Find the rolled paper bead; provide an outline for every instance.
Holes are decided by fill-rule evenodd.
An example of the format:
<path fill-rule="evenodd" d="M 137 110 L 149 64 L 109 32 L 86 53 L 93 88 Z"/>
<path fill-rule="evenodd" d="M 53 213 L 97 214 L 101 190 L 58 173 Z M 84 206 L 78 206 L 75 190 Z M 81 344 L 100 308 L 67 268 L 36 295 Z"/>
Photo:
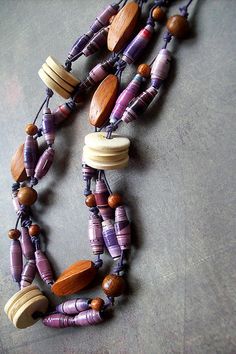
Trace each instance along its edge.
<path fill-rule="evenodd" d="M 35 258 L 34 253 L 35 252 L 33 244 L 31 240 L 31 238 L 29 234 L 28 229 L 27 227 L 22 227 L 21 236 L 21 242 L 22 252 L 25 258 L 29 260 Z"/>
<path fill-rule="evenodd" d="M 104 27 L 106 28 L 102 28 L 91 40 L 86 46 L 83 50 L 82 53 L 87 57 L 93 54 L 98 51 L 103 47 L 104 47 L 107 41 L 108 29 L 108 27 Z"/>
<path fill-rule="evenodd" d="M 114 108 L 110 116 L 110 123 L 114 123 L 119 120 L 120 120 L 122 116 L 130 101 L 137 96 L 139 90 L 142 83 L 143 79 L 141 75 L 137 74 L 122 93 L 119 96 L 117 100 Z"/>
<path fill-rule="evenodd" d="M 35 173 L 34 177 L 38 179 L 40 179 L 46 175 L 50 168 L 53 162 L 55 151 L 53 148 L 49 147 L 50 148 L 46 149 L 39 159 L 35 169 Z"/>
<path fill-rule="evenodd" d="M 34 175 L 35 168 L 37 161 L 37 157 L 38 147 L 37 140 L 34 139 L 33 136 L 27 135 L 26 138 L 24 146 L 24 164 L 27 176 L 28 177 L 30 177 Z"/>
<path fill-rule="evenodd" d="M 45 326 L 53 328 L 63 328 L 70 327 L 74 326 L 74 318 L 60 313 L 56 314 L 50 314 L 44 317 L 42 321 Z"/>
<path fill-rule="evenodd" d="M 74 322 L 75 326 L 82 326 L 95 325 L 102 322 L 103 320 L 103 319 L 100 312 L 92 309 L 89 309 L 89 310 L 81 312 L 77 315 L 74 318 Z"/>
<path fill-rule="evenodd" d="M 56 306 L 56 310 L 57 312 L 69 315 L 77 314 L 81 312 L 89 309 L 89 303 L 90 299 L 84 298 L 77 298 L 79 299 L 74 299 L 66 301 Z"/>
<path fill-rule="evenodd" d="M 64 103 L 54 110 L 53 113 L 55 125 L 58 125 L 67 119 L 72 112 L 73 110 L 71 106 L 67 103 Z"/>
<path fill-rule="evenodd" d="M 115 213 L 115 230 L 117 238 L 118 243 L 121 249 L 121 250 L 130 249 L 131 241 L 131 235 L 130 224 L 126 214 L 125 208 L 124 206 L 120 206 L 116 208 Z"/>
<path fill-rule="evenodd" d="M 151 78 L 153 87 L 155 84 L 155 79 L 164 80 L 167 78 L 169 71 L 170 68 L 171 54 L 167 49 L 161 49 L 161 50 L 157 56 L 152 66 L 151 73 Z"/>
<path fill-rule="evenodd" d="M 112 219 L 114 214 L 113 210 L 109 207 L 108 202 L 109 193 L 105 183 L 103 179 L 96 181 L 96 185 L 94 195 L 95 195 L 96 203 L 102 218 L 104 220 Z"/>
<path fill-rule="evenodd" d="M 22 252 L 21 245 L 19 240 L 13 240 L 11 241 L 10 250 L 10 268 L 12 277 L 14 281 L 20 283 L 23 266 L 22 257 Z"/>
<path fill-rule="evenodd" d="M 89 219 L 88 228 L 88 233 L 91 247 L 94 255 L 101 254 L 104 252 L 104 243 L 102 233 L 102 227 L 100 218 L 96 215 L 92 214 Z"/>
<path fill-rule="evenodd" d="M 140 31 L 134 38 L 124 51 L 122 58 L 125 61 L 129 64 L 130 64 L 136 61 L 143 52 L 144 50 L 147 46 L 151 39 L 154 30 L 153 26 L 148 24 L 142 29 Z"/>
<path fill-rule="evenodd" d="M 140 94 L 126 109 L 121 119 L 125 122 L 128 123 L 138 118 L 141 114 L 145 112 L 145 111 L 152 101 L 156 95 L 158 91 L 155 87 L 151 86 L 145 91 Z"/>
<path fill-rule="evenodd" d="M 113 259 L 115 259 L 119 258 L 121 254 L 121 250 L 119 245 L 117 239 L 114 227 L 112 221 L 113 220 L 106 220 L 102 222 L 103 231 L 103 235 L 104 241 L 108 251 Z"/>
<path fill-rule="evenodd" d="M 43 112 L 43 117 L 42 124 L 43 134 L 46 141 L 48 145 L 52 145 L 54 143 L 55 137 L 55 126 L 54 117 L 49 108 L 45 108 Z"/>
<path fill-rule="evenodd" d="M 36 264 L 35 260 L 31 260 L 33 259 L 29 260 L 28 261 L 25 265 L 22 273 L 20 285 L 21 285 L 21 289 L 30 285 L 33 281 L 35 277 L 36 273 Z"/>
<path fill-rule="evenodd" d="M 12 201 L 14 209 L 18 216 L 20 214 L 21 210 L 21 206 L 18 200 L 17 193 L 14 192 L 12 195 Z"/>
<path fill-rule="evenodd" d="M 84 181 L 91 180 L 95 175 L 96 177 L 96 170 L 93 168 L 89 166 L 84 163 L 82 163 L 82 171 L 83 179 Z"/>
<path fill-rule="evenodd" d="M 73 57 L 80 53 L 88 43 L 93 36 L 94 34 L 95 33 L 91 30 L 79 37 L 73 45 L 68 54 L 68 59 L 73 61 Z"/>
<path fill-rule="evenodd" d="M 48 259 L 44 253 L 40 250 L 36 250 L 35 253 L 36 265 L 41 278 L 44 281 L 48 284 L 54 283 L 53 282 L 53 275 L 52 271 L 51 266 Z"/>
<path fill-rule="evenodd" d="M 107 26 L 109 23 L 110 18 L 115 15 L 116 15 L 119 9 L 119 5 L 117 4 L 110 4 L 110 5 L 106 7 L 104 11 L 97 17 L 95 21 L 91 27 L 91 30 L 95 33 L 96 33 L 103 27 Z"/>

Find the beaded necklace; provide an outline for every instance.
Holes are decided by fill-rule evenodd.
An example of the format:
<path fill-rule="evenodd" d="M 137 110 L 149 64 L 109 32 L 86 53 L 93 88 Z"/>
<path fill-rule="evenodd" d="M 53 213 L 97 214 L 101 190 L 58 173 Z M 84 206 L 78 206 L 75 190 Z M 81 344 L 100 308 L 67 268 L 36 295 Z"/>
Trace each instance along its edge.
<path fill-rule="evenodd" d="M 128 123 L 135 120 L 144 113 L 155 97 L 168 74 L 170 66 L 171 54 L 167 47 L 172 37 L 185 38 L 189 30 L 188 17 L 188 8 L 192 0 L 180 8 L 180 14 L 171 17 L 166 21 L 167 30 L 164 35 L 164 43 L 159 53 L 150 65 L 144 64 L 139 65 L 137 73 L 124 90 L 119 90 L 122 74 L 127 65 L 134 63 L 144 51 L 153 36 L 155 23 L 165 22 L 167 9 L 170 1 L 166 0 L 150 1 L 151 5 L 145 26 L 133 37 L 144 4 L 149 0 L 140 0 L 129 2 L 121 0 L 117 3 L 108 6 L 96 19 L 87 33 L 78 38 L 72 47 L 63 66 L 49 55 L 38 74 L 46 86 L 46 96 L 32 123 L 27 125 L 25 143 L 19 146 L 12 159 L 11 172 L 15 182 L 12 186 L 12 199 L 17 218 L 15 227 L 8 232 L 11 241 L 10 252 L 11 273 L 14 281 L 19 284 L 20 290 L 12 296 L 5 306 L 5 312 L 16 328 L 25 328 L 31 326 L 42 316 L 44 325 L 57 328 L 92 325 L 103 321 L 108 309 L 114 305 L 115 298 L 122 295 L 125 287 L 124 276 L 126 271 L 127 253 L 131 246 L 130 224 L 121 195 L 112 191 L 107 180 L 105 171 L 124 168 L 128 165 L 130 140 L 115 133 L 121 123 Z M 57 127 L 77 109 L 82 97 L 98 84 L 100 83 L 93 96 L 90 107 L 89 120 L 95 131 L 86 136 L 83 151 L 82 173 L 85 184 L 85 202 L 89 209 L 89 220 L 88 231 L 91 248 L 96 258 L 94 262 L 89 260 L 80 260 L 70 266 L 54 281 L 52 269 L 47 256 L 40 248 L 40 227 L 33 223 L 30 209 L 37 199 L 36 185 L 48 173 L 54 158 L 54 142 Z M 101 257 L 105 248 L 116 263 L 112 271 L 104 279 L 101 286 L 107 298 L 77 298 L 60 303 L 53 312 L 48 312 L 48 299 L 37 286 L 32 284 L 37 271 L 44 282 L 48 284 L 55 295 L 60 296 L 75 294 L 92 282 L 103 265 Z M 82 56 L 88 57 L 106 45 L 112 53 L 107 60 L 96 65 L 82 82 L 71 73 L 72 64 Z M 54 93 L 70 100 L 61 105 L 52 112 L 48 105 Z M 43 136 L 47 145 L 46 150 L 38 157 L 38 139 Z M 151 76 L 151 85 L 145 90 L 141 88 L 147 82 Z M 42 112 L 42 122 L 40 127 L 36 127 L 36 122 Z M 95 189 L 93 194 L 90 187 L 95 180 Z M 26 260 L 24 267 L 22 254 Z M 20 223 L 21 230 L 17 229 Z"/>

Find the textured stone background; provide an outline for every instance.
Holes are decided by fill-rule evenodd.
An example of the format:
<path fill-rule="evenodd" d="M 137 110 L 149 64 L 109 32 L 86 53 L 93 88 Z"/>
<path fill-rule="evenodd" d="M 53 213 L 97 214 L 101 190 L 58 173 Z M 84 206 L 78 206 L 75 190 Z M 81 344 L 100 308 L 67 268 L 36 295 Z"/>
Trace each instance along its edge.
<path fill-rule="evenodd" d="M 236 0 L 195 0 L 190 10 L 193 33 L 191 38 L 183 42 L 176 41 L 171 45 L 174 55 L 171 75 L 159 97 L 139 122 L 122 127 L 121 132 L 130 137 L 132 144 L 131 161 L 127 170 L 107 174 L 113 190 L 122 192 L 129 205 L 129 214 L 133 224 L 133 249 L 131 255 L 131 265 L 128 277 L 129 289 L 125 297 L 118 300 L 113 319 L 97 327 L 59 330 L 47 329 L 40 323 L 24 331 L 14 329 L 3 312 L 3 306 L 16 289 L 9 276 L 9 241 L 6 235 L 8 229 L 14 226 L 15 218 L 10 199 L 11 177 L 9 171 L 9 162 L 15 149 L 24 139 L 24 126 L 31 120 L 44 96 L 44 87 L 36 72 L 50 53 L 63 62 L 68 50 L 77 36 L 87 30 L 91 22 L 108 1 L 75 0 L 23 0 L 0 0 L 0 33 L 1 49 L 0 53 L 1 101 L 0 110 L 1 132 L 1 208 L 0 341 L 0 353 L 46 353 L 153 354 L 176 353 L 236 353 L 235 280 L 236 276 L 235 239 L 235 150 L 236 37 Z M 84 136 L 92 130 L 88 123 L 89 99 L 72 122 L 58 132 L 55 145 L 57 156 L 51 171 L 38 187 L 40 197 L 35 209 L 35 219 L 44 229 L 47 252 L 57 274 L 70 264 L 79 259 L 91 256 L 87 235 L 87 212 L 82 195 L 83 185 L 81 181 L 81 155 Z M 81 79 L 102 58 L 99 54 L 85 61 L 81 60 L 74 65 L 74 71 Z M 145 54 L 140 62 L 153 59 L 161 45 L 160 35 Z M 134 66 L 126 71 L 123 82 L 128 82 L 136 70 Z M 180 1 L 174 1 L 169 14 L 176 13 Z M 83 293 L 93 296 L 100 293 L 99 287 Z M 53 302 L 57 301 L 38 280 Z M 109 257 L 104 257 L 108 262 L 103 273 L 109 272 Z M 52 101 L 53 107 L 61 101 L 55 96 Z"/>

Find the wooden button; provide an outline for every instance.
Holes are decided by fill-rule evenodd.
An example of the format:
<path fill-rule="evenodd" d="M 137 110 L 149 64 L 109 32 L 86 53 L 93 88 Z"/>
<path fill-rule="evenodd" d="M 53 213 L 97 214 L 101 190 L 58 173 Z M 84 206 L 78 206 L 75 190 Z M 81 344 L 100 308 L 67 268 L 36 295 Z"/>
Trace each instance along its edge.
<path fill-rule="evenodd" d="M 71 95 L 72 94 L 64 89 L 59 85 L 49 76 L 45 72 L 42 68 L 38 71 L 38 74 L 47 87 L 51 88 L 52 90 L 56 92 L 61 96 L 66 99 L 70 97 Z"/>
<path fill-rule="evenodd" d="M 58 62 L 57 61 L 54 57 L 50 56 L 46 59 L 46 61 L 47 65 L 62 79 L 70 85 L 74 87 L 78 85 L 80 81 L 70 73 L 66 71 L 64 67 Z"/>
<path fill-rule="evenodd" d="M 103 170 L 110 170 L 119 169 L 127 167 L 129 159 L 129 157 L 127 157 L 124 159 L 120 161 L 114 162 L 112 163 L 111 161 L 110 163 L 106 162 L 100 162 L 88 159 L 87 157 L 84 157 L 84 160 L 87 165 L 96 169 Z"/>
<path fill-rule="evenodd" d="M 57 83 L 64 89 L 69 92 L 73 92 L 74 90 L 74 86 L 69 85 L 69 84 L 59 77 L 45 62 L 42 66 L 43 69 L 46 74 Z"/>
<path fill-rule="evenodd" d="M 89 147 L 97 151 L 106 153 L 109 152 L 114 152 L 123 151 L 128 149 L 130 144 L 130 140 L 128 138 L 120 136 L 116 134 L 113 134 L 111 139 L 106 139 L 106 132 L 94 132 L 96 133 L 91 133 L 85 136 L 85 144 Z"/>
<path fill-rule="evenodd" d="M 26 180 L 27 178 L 27 177 L 24 165 L 24 144 L 23 144 L 21 145 L 20 145 L 14 154 L 11 160 L 11 174 L 13 178 L 16 182 L 22 182 Z"/>

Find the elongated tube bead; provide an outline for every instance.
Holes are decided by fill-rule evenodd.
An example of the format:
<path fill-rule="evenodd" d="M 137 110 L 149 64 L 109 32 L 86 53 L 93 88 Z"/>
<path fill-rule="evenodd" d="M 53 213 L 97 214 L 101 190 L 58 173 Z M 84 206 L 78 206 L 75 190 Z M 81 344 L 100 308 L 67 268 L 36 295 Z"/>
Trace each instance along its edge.
<path fill-rule="evenodd" d="M 46 175 L 50 168 L 53 162 L 55 151 L 53 148 L 49 147 L 50 148 L 46 149 L 39 159 L 39 160 L 35 169 L 35 173 L 34 177 L 38 179 L 40 179 Z"/>
<path fill-rule="evenodd" d="M 171 55 L 171 53 L 166 49 L 161 49 L 154 62 L 152 66 L 151 73 L 151 75 L 152 85 L 156 87 L 156 82 L 159 82 L 156 80 L 162 80 L 162 81 L 166 79 L 168 75 L 170 67 Z"/>
<path fill-rule="evenodd" d="M 121 249 L 121 250 L 130 249 L 131 241 L 131 235 L 130 224 L 126 214 L 125 208 L 124 206 L 120 206 L 116 208 L 115 213 L 115 230 L 117 238 L 118 243 Z"/>
<path fill-rule="evenodd" d="M 119 258 L 121 254 L 121 250 L 116 237 L 115 230 L 113 225 L 112 220 L 106 220 L 102 222 L 103 231 L 103 235 L 104 241 L 108 251 L 113 259 L 115 259 Z"/>
<path fill-rule="evenodd" d="M 113 212 L 112 208 L 109 207 L 108 202 L 109 193 L 105 183 L 103 179 L 96 181 L 95 193 L 94 193 L 97 206 L 101 215 L 102 219 L 105 220 L 112 219 L 113 217 L 114 212 Z"/>
<path fill-rule="evenodd" d="M 22 273 L 21 280 L 21 284 L 20 282 L 21 288 L 21 289 L 30 285 L 33 281 L 35 277 L 36 273 L 36 264 L 35 260 L 30 259 L 25 265 Z"/>
<path fill-rule="evenodd" d="M 12 194 L 12 201 L 14 209 L 18 216 L 20 214 L 21 210 L 21 206 L 18 199 L 17 194 L 18 193 L 14 192 Z"/>
<path fill-rule="evenodd" d="M 77 39 L 75 43 L 74 43 L 67 56 L 69 60 L 73 59 L 73 57 L 80 53 L 88 43 L 93 36 L 94 34 L 95 33 L 91 30 L 84 34 Z"/>
<path fill-rule="evenodd" d="M 91 178 L 93 178 L 96 174 L 96 170 L 93 168 L 89 166 L 84 163 L 82 163 L 82 171 L 83 179 L 84 181 L 91 180 Z"/>
<path fill-rule="evenodd" d="M 54 117 L 49 108 L 45 108 L 43 112 L 42 128 L 43 130 L 44 137 L 48 145 L 52 145 L 54 143 L 55 137 L 55 126 Z"/>
<path fill-rule="evenodd" d="M 23 266 L 22 257 L 22 252 L 21 245 L 19 240 L 13 240 L 11 241 L 10 252 L 10 268 L 12 277 L 14 281 L 20 283 L 21 279 L 22 270 Z"/>
<path fill-rule="evenodd" d="M 74 318 L 60 313 L 56 314 L 50 314 L 44 317 L 42 321 L 45 326 L 53 328 L 63 328 L 70 327 L 74 326 Z"/>
<path fill-rule="evenodd" d="M 27 176 L 28 177 L 33 176 L 34 174 L 35 168 L 37 161 L 37 155 L 38 149 L 37 140 L 35 140 L 32 136 L 28 135 L 27 134 L 24 146 L 24 164 Z"/>
<path fill-rule="evenodd" d="M 95 325 L 102 322 L 103 320 L 100 312 L 92 309 L 89 310 L 81 312 L 77 315 L 74 318 L 74 324 L 77 326 L 82 326 Z"/>
<path fill-rule="evenodd" d="M 88 231 L 90 243 L 92 248 L 93 254 L 97 255 L 98 254 L 102 254 L 104 251 L 104 243 L 102 233 L 102 227 L 100 218 L 96 215 L 92 214 L 90 217 L 88 225 Z"/>
<path fill-rule="evenodd" d="M 40 250 L 36 250 L 35 253 L 36 265 L 41 278 L 44 281 L 48 284 L 54 283 L 53 282 L 53 275 L 52 271 L 51 266 L 48 259 L 44 253 Z"/>
<path fill-rule="evenodd" d="M 122 116 L 130 101 L 137 96 L 139 90 L 143 79 L 141 75 L 137 74 L 122 93 L 120 95 L 117 100 L 114 108 L 110 116 L 110 123 L 114 123 L 119 120 L 120 120 Z"/>
<path fill-rule="evenodd" d="M 87 57 L 93 54 L 98 51 L 106 44 L 107 40 L 108 31 L 108 27 L 104 27 L 106 28 L 102 28 L 91 40 L 82 51 L 85 56 Z"/>
<path fill-rule="evenodd" d="M 73 110 L 71 106 L 67 103 L 64 103 L 54 110 L 53 113 L 55 125 L 58 125 L 64 121 L 68 119 L 69 115 L 71 114 Z"/>
<path fill-rule="evenodd" d="M 81 312 L 89 309 L 89 303 L 90 299 L 84 298 L 77 298 L 79 299 L 74 299 L 66 301 L 56 306 L 56 310 L 57 312 L 69 315 L 77 314 Z"/>
<path fill-rule="evenodd" d="M 21 234 L 21 242 L 22 252 L 25 258 L 29 260 L 35 258 L 34 253 L 35 252 L 33 244 L 31 240 L 31 238 L 29 234 L 28 229 L 27 227 L 22 227 Z"/>
<path fill-rule="evenodd" d="M 91 30 L 95 33 L 96 33 L 103 27 L 107 26 L 109 23 L 110 18 L 115 15 L 116 15 L 119 9 L 119 5 L 117 4 L 111 4 L 113 5 L 108 5 L 102 13 L 97 17 L 95 21 L 91 27 Z"/>
<path fill-rule="evenodd" d="M 124 51 L 122 59 L 128 63 L 129 64 L 130 64 L 136 61 L 142 53 L 147 46 L 151 39 L 153 32 L 154 28 L 150 25 L 146 25 L 134 38 Z"/>

